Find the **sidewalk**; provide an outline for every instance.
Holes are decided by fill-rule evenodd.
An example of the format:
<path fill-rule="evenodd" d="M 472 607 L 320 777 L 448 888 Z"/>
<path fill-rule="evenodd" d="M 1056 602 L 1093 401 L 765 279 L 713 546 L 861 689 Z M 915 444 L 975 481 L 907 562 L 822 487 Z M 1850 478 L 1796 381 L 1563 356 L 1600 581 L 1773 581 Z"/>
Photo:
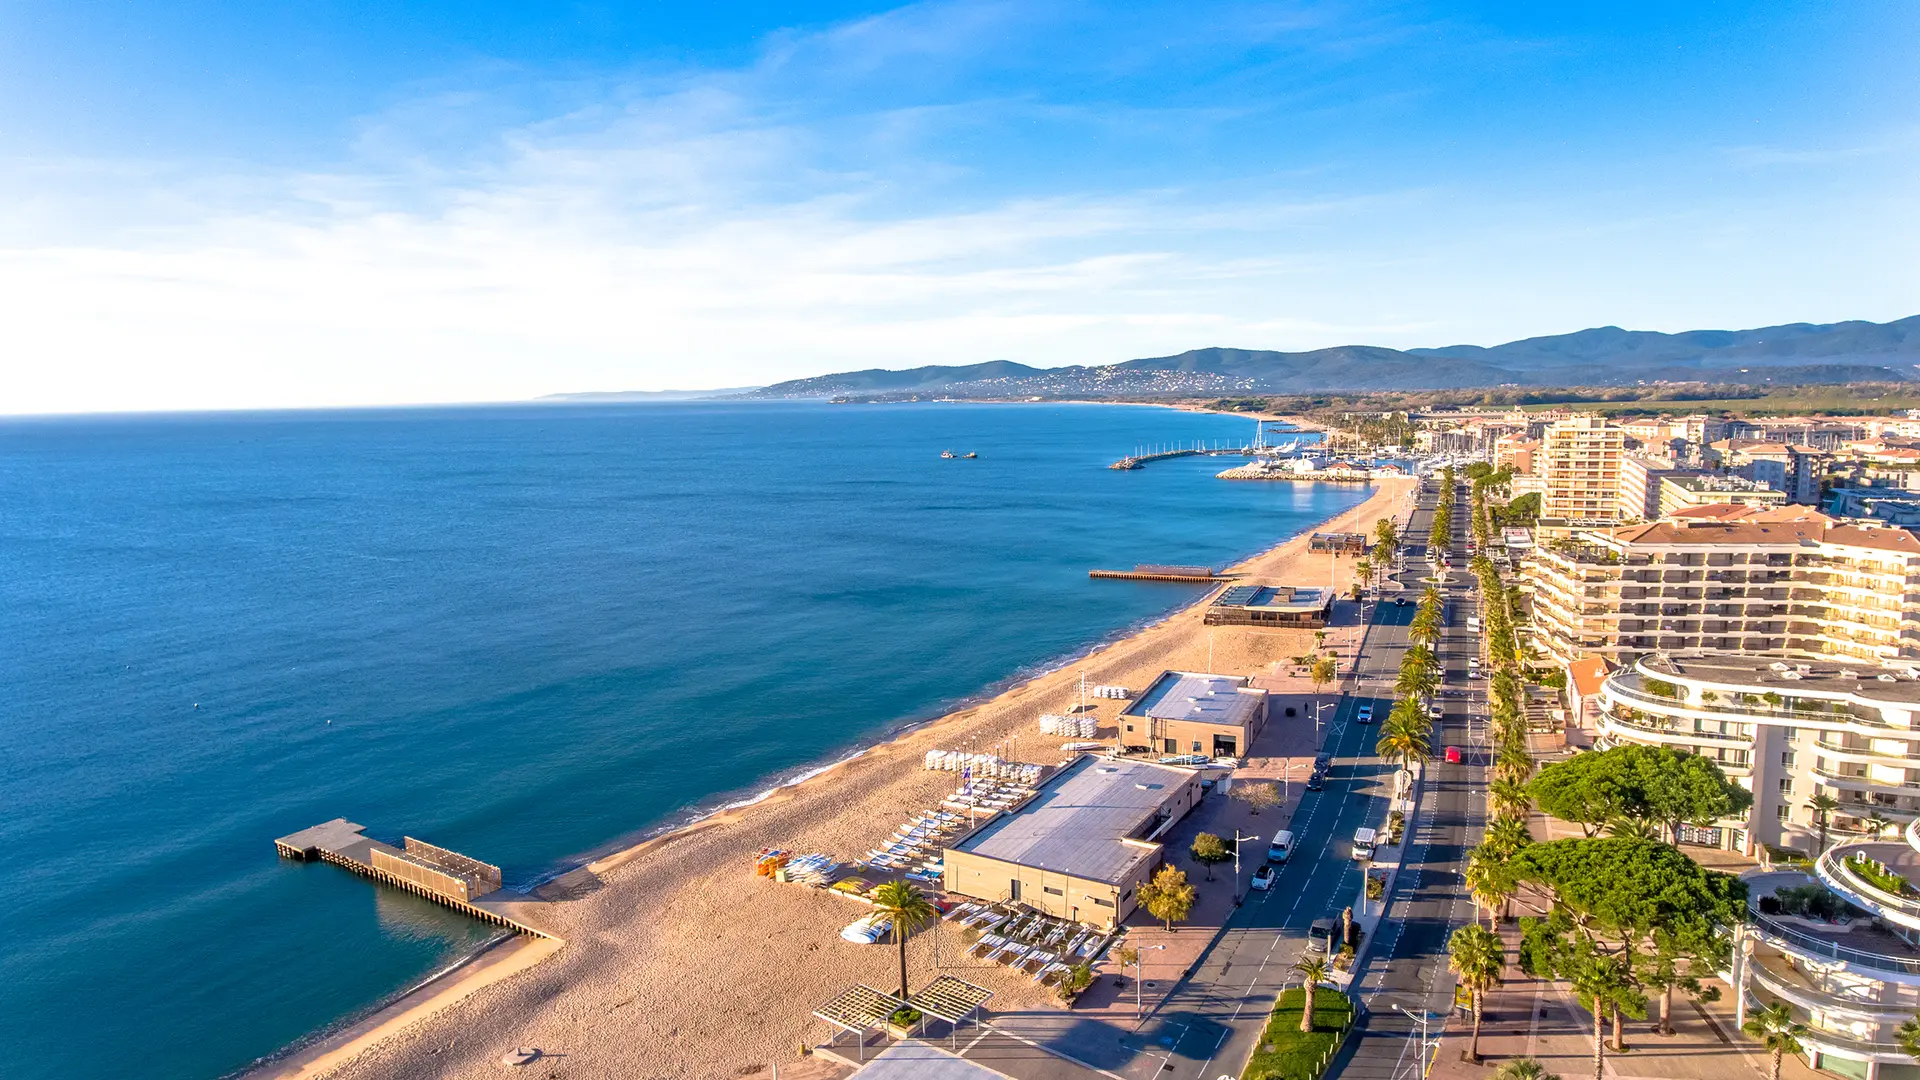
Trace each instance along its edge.
<path fill-rule="evenodd" d="M 1234 773 L 1236 783 L 1247 780 L 1277 780 L 1288 774 L 1287 801 L 1279 807 L 1255 815 L 1244 803 L 1217 792 L 1209 795 L 1166 836 L 1167 864 L 1185 872 L 1199 894 L 1193 913 L 1170 933 L 1142 909 L 1126 919 L 1127 937 L 1096 966 L 1096 982 L 1077 1001 L 1072 1013 L 1132 1029 L 1135 1020 L 1136 988 L 1132 966 L 1123 970 L 1113 956 L 1121 946 L 1141 950 L 1140 1015 L 1150 1017 L 1159 1003 L 1199 961 L 1235 909 L 1233 901 L 1236 882 L 1231 862 L 1213 867 L 1214 880 L 1207 881 L 1208 869 L 1190 857 L 1192 837 L 1206 831 L 1230 840 L 1234 835 L 1253 836 L 1242 845 L 1237 891 L 1244 897 L 1252 874 L 1266 861 L 1267 844 L 1275 832 L 1289 827 L 1320 740 L 1309 710 L 1298 715 L 1272 717 L 1252 747 L 1253 753 Z M 1342 700 L 1332 689 L 1323 698 L 1331 703 Z"/>

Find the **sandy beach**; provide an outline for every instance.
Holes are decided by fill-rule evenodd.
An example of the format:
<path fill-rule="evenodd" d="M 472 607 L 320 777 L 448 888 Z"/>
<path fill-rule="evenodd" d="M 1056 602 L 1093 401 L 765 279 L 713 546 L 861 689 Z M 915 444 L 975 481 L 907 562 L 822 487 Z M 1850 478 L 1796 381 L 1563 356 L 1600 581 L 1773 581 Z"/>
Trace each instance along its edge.
<path fill-rule="evenodd" d="M 255 1075 L 279 1077 L 475 1077 L 499 1075 L 501 1056 L 517 1046 L 542 1049 L 541 1077 L 741 1077 L 799 1060 L 803 1045 L 825 1039 L 826 1027 L 808 1015 L 815 1006 L 857 981 L 885 988 L 898 981 L 894 948 L 848 944 L 837 932 L 868 909 L 839 895 L 755 877 L 751 858 L 763 848 L 827 852 L 847 861 L 882 842 L 901 821 L 953 792 L 956 776 L 922 768 L 928 749 L 984 749 L 1009 742 L 1011 758 L 1044 762 L 1060 761 L 1062 739 L 1037 735 L 1035 717 L 1076 704 L 1080 681 L 1141 687 L 1162 669 L 1206 667 L 1225 673 L 1263 675 L 1277 662 L 1311 648 L 1312 632 L 1203 627 L 1198 603 L 1063 668 L 919 728 L 751 806 L 728 811 L 594 862 L 547 885 L 518 914 L 565 941 L 560 948 L 515 949 L 507 959 L 471 965 L 332 1038 Z M 995 990 L 994 1009 L 1049 1007 L 1050 995 L 1022 975 L 965 958 L 955 929 L 945 923 L 913 940 L 908 953 L 915 985 L 930 979 L 936 965 Z M 1260 582 L 1322 585 L 1331 577 L 1330 556 L 1309 553 L 1304 533 L 1233 567 L 1230 572 Z M 1413 480 L 1389 477 L 1377 483 L 1366 503 L 1318 526 L 1321 530 L 1366 531 L 1398 507 Z M 1098 702 L 1103 735 L 1112 735 L 1119 702 Z"/>

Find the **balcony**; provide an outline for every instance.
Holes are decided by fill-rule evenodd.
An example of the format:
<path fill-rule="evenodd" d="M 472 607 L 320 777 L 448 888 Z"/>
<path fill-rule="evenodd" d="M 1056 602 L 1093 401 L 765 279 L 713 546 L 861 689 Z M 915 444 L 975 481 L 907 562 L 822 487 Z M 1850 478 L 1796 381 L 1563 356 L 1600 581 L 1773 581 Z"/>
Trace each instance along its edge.
<path fill-rule="evenodd" d="M 1815 872 L 1822 882 L 1849 902 L 1887 921 L 1912 929 L 1920 929 L 1920 896 L 1898 896 L 1870 883 L 1846 864 L 1846 859 L 1860 854 L 1885 864 L 1890 870 L 1904 876 L 1910 881 L 1920 876 L 1920 856 L 1905 844 L 1868 840 L 1840 844 L 1828 849 L 1815 863 Z"/>
<path fill-rule="evenodd" d="M 1854 967 L 1898 976 L 1901 982 L 1911 984 L 1920 980 L 1920 953 L 1899 939 L 1879 930 L 1864 935 L 1859 929 L 1848 932 L 1822 931 L 1785 916 L 1768 915 L 1760 911 L 1759 900 L 1781 886 L 1807 884 L 1812 879 L 1798 873 L 1775 872 L 1750 879 L 1751 890 L 1748 901 L 1749 921 L 1754 931 L 1777 948 L 1819 961 L 1840 961 Z"/>

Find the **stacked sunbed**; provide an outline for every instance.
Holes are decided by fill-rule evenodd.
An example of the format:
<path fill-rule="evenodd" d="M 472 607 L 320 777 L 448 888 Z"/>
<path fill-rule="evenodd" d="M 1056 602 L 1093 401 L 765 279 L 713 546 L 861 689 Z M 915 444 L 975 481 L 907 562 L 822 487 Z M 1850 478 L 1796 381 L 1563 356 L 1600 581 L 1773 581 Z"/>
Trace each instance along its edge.
<path fill-rule="evenodd" d="M 1127 700 L 1131 698 L 1131 691 L 1125 686 L 1100 685 L 1091 688 L 1091 695 L 1098 698 Z"/>
<path fill-rule="evenodd" d="M 943 810 L 924 812 L 901 825 L 885 845 L 869 851 L 864 864 L 883 874 L 902 877 L 922 885 L 939 886 L 943 869 L 942 853 L 948 841 L 966 826 L 966 819 L 959 814 Z"/>
<path fill-rule="evenodd" d="M 1095 961 L 1115 936 L 1099 929 L 1038 913 L 1015 904 L 1012 911 L 996 905 L 968 903 L 947 914 L 965 928 L 979 931 L 981 935 L 969 952 L 976 959 L 1000 963 L 1020 970 L 1043 984 L 1052 985 L 1074 966 Z"/>
<path fill-rule="evenodd" d="M 1038 765 L 1007 761 L 994 755 L 942 750 L 929 750 L 924 757 L 926 769 L 955 772 L 968 771 L 973 779 L 992 778 L 1016 780 L 1029 785 L 1037 784 L 1044 769 Z"/>
<path fill-rule="evenodd" d="M 1082 738 L 1090 738 L 1095 735 L 1098 729 L 1098 717 L 1091 713 L 1071 716 L 1051 714 L 1044 714 L 1039 717 L 1039 729 L 1041 734 Z"/>

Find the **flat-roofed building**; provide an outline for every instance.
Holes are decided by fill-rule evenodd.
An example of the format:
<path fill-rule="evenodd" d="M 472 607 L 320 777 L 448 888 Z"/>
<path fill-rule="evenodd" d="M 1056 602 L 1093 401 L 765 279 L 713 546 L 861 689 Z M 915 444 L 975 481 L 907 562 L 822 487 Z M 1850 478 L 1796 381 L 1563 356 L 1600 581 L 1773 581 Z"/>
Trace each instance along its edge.
<path fill-rule="evenodd" d="M 1322 628 L 1328 624 L 1335 595 L 1330 589 L 1283 586 L 1234 585 L 1224 589 L 1207 608 L 1204 617 L 1205 625 L 1229 625 L 1283 628 Z"/>
<path fill-rule="evenodd" d="M 1789 501 L 1786 493 L 1750 479 L 1737 476 L 1720 476 L 1705 474 L 1669 474 L 1660 479 L 1658 516 L 1667 516 L 1684 509 L 1724 504 L 1764 506 L 1783 506 Z"/>
<path fill-rule="evenodd" d="M 1532 594 L 1531 643 L 1561 664 L 1594 653 L 1618 662 L 1647 653 L 1769 653 L 1885 661 L 1920 658 L 1920 541 L 1903 529 L 1847 523 L 1796 507 L 1740 508 L 1739 516 L 1683 516 L 1638 525 L 1580 531 L 1571 538 L 1537 548 L 1527 563 L 1522 581 Z"/>
<path fill-rule="evenodd" d="M 1112 928 L 1137 906 L 1137 890 L 1163 861 L 1162 835 L 1196 805 L 1202 793 L 1198 771 L 1134 760 L 1081 756 L 1043 783 L 1027 801 L 962 838 L 944 854 L 944 887 L 953 892 L 992 902 L 1019 902 L 1054 916 Z"/>
<path fill-rule="evenodd" d="M 1659 516 L 1661 482 L 1665 477 L 1678 471 L 1677 463 L 1669 458 L 1637 454 L 1625 454 L 1621 460 L 1620 483 L 1617 499 L 1617 512 L 1620 520 L 1627 522 L 1653 519 Z"/>
<path fill-rule="evenodd" d="M 1245 755 L 1267 719 L 1268 692 L 1250 685 L 1248 678 L 1174 671 L 1166 671 L 1120 714 L 1121 744 L 1126 747 L 1176 755 L 1198 754 L 1213 757 L 1239 757 Z"/>

